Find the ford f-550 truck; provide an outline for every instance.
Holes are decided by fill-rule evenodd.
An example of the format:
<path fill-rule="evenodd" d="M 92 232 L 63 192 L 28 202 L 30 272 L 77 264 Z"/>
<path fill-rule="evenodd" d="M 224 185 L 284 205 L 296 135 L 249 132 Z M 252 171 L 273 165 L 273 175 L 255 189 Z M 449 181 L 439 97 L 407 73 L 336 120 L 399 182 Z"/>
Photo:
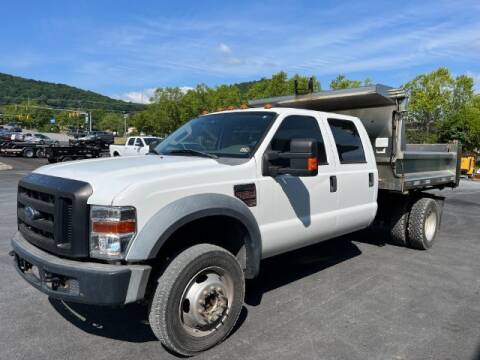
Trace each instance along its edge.
<path fill-rule="evenodd" d="M 235 325 L 243 305 L 245 279 L 255 278 L 260 271 L 262 259 L 366 228 L 375 221 L 388 228 L 395 243 L 425 250 L 432 246 L 440 223 L 442 200 L 422 190 L 458 186 L 458 144 L 406 145 L 404 126 L 406 99 L 404 92 L 379 85 L 366 87 L 252 101 L 250 109 L 219 112 L 201 116 L 183 125 L 145 156 L 89 160 L 43 166 L 22 179 L 18 186 L 18 232 L 12 241 L 15 265 L 20 275 L 31 284 L 53 298 L 92 304 L 115 305 L 144 301 L 149 305 L 149 322 L 154 333 L 166 347 L 182 355 L 193 355 L 213 346 L 225 338 Z"/>

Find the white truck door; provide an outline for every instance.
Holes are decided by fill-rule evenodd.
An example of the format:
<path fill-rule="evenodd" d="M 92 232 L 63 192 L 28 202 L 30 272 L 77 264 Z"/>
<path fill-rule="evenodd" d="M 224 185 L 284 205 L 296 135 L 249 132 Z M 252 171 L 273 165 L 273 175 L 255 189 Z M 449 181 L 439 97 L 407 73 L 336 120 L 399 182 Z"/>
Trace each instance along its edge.
<path fill-rule="evenodd" d="M 127 142 L 125 146 L 124 154 L 127 156 L 131 156 L 134 155 L 134 147 L 136 138 L 134 137 L 130 137 Z"/>
<path fill-rule="evenodd" d="M 302 247 L 330 237 L 336 233 L 336 211 L 338 207 L 338 193 L 330 190 L 330 177 L 334 175 L 335 167 L 331 146 L 325 146 L 323 133 L 325 132 L 324 125 L 314 116 L 292 115 L 284 118 L 272 139 L 268 149 L 285 152 L 289 151 L 290 141 L 294 138 L 313 138 L 317 140 L 319 156 L 318 163 L 318 175 L 313 177 L 300 177 L 288 175 L 282 175 L 275 177 L 264 177 L 260 183 L 261 191 L 265 191 L 270 196 L 265 196 L 266 205 L 264 218 L 265 222 L 261 225 L 263 254 L 264 257 L 275 255 L 289 250 Z M 288 166 L 288 160 L 282 159 L 272 161 L 272 165 Z"/>
<path fill-rule="evenodd" d="M 137 138 L 135 142 L 135 148 L 134 146 L 135 152 L 134 150 L 134 155 L 140 155 L 144 153 L 142 152 L 145 148 L 142 138 Z"/>
<path fill-rule="evenodd" d="M 340 235 L 364 228 L 373 220 L 376 212 L 377 170 L 368 136 L 363 126 L 359 120 L 330 117 L 327 121 L 329 126 L 331 139 L 336 146 L 336 157 L 337 163 L 336 178 L 333 184 L 336 188 L 339 198 L 338 225 L 338 234 Z"/>

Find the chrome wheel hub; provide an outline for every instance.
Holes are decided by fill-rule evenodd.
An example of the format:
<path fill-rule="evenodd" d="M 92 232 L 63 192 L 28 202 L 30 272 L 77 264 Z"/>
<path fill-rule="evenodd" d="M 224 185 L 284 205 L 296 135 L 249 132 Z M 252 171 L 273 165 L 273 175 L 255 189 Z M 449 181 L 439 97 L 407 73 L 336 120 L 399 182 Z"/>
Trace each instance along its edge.
<path fill-rule="evenodd" d="M 233 283 L 230 277 L 220 268 L 209 268 L 203 270 L 195 275 L 190 281 L 185 290 L 182 297 L 179 310 L 181 322 L 184 327 L 191 335 L 198 336 L 204 336 L 214 331 L 222 325 L 229 313 L 229 307 L 233 299 Z"/>
<path fill-rule="evenodd" d="M 426 218 L 424 227 L 425 235 L 427 241 L 431 241 L 435 235 L 437 223 L 437 219 L 436 215 L 433 211 L 431 212 L 430 212 Z"/>

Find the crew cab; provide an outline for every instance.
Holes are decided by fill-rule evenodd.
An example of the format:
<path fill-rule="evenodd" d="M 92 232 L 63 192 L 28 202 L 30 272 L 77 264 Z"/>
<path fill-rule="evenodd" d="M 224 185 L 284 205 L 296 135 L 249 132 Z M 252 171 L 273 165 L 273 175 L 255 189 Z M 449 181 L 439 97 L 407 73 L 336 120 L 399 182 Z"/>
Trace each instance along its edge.
<path fill-rule="evenodd" d="M 101 305 L 120 305 L 140 301 L 148 304 L 150 325 L 154 333 L 167 348 L 181 355 L 194 355 L 222 341 L 234 327 L 242 308 L 245 292 L 245 279 L 255 278 L 259 273 L 262 259 L 363 229 L 374 223 L 385 227 L 396 244 L 424 250 L 432 247 L 439 227 L 443 199 L 422 191 L 428 189 L 458 186 L 458 144 L 406 145 L 404 137 L 404 115 L 405 95 L 400 91 L 375 84 L 371 87 L 251 101 L 249 109 L 212 113 L 190 120 L 155 147 L 148 156 L 88 160 L 43 166 L 22 179 L 18 187 L 18 232 L 12 240 L 15 267 L 25 280 L 51 297 L 69 301 Z"/>
<path fill-rule="evenodd" d="M 140 136 L 136 137 L 129 137 L 124 145 L 109 145 L 110 156 L 114 157 L 123 156 L 128 156 L 143 155 L 148 153 L 150 144 L 154 142 L 158 142 L 162 140 L 162 139 L 158 137 L 146 136 Z"/>

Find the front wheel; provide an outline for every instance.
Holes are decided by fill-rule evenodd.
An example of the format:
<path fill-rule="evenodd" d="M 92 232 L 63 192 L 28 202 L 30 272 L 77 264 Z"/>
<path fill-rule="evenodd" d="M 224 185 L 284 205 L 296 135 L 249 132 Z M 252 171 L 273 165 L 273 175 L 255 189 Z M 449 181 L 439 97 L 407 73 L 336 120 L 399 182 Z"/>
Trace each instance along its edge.
<path fill-rule="evenodd" d="M 190 356 L 208 349 L 220 342 L 228 335 L 234 326 L 240 314 L 243 304 L 245 288 L 243 270 L 234 255 L 220 247 L 208 244 L 200 244 L 187 249 L 174 258 L 160 277 L 151 303 L 149 317 L 150 326 L 157 337 L 167 348 L 181 355 Z"/>

